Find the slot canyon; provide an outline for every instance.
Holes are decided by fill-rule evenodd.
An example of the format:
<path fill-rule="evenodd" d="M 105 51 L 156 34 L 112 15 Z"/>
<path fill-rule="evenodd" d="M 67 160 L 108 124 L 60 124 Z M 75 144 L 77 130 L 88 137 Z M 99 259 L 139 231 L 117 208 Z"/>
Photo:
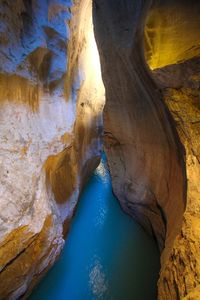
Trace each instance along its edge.
<path fill-rule="evenodd" d="M 195 0 L 0 0 L 0 253 L 0 300 L 28 299 L 33 300 L 180 300 L 200 300 L 200 93 L 200 1 Z"/>

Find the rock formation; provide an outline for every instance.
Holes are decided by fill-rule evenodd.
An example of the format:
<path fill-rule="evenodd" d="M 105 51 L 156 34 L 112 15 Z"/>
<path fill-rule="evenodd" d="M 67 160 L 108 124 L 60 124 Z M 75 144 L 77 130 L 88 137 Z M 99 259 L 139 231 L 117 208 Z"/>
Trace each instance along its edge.
<path fill-rule="evenodd" d="M 0 299 L 16 299 L 28 296 L 33 287 L 53 264 L 61 252 L 80 193 L 88 177 L 99 162 L 102 130 L 102 110 L 104 103 L 104 91 L 93 33 L 91 0 L 28 0 L 3 0 L 0 4 L 0 152 Z M 123 209 L 141 224 L 156 240 L 161 253 L 161 270 L 157 296 L 161 300 L 198 299 L 200 292 L 199 224 L 200 220 L 199 184 L 199 100 L 199 38 L 199 20 L 200 4 L 194 0 L 93 0 L 93 19 L 96 39 L 100 55 L 103 80 L 106 90 L 106 104 L 104 112 L 105 146 L 112 178 L 113 189 Z"/>
<path fill-rule="evenodd" d="M 199 122 L 200 118 L 199 107 L 199 73 L 197 67 L 200 61 L 196 57 L 200 55 L 199 42 L 199 4 L 195 1 L 134 1 L 94 0 L 94 16 L 95 34 L 100 54 L 103 79 L 106 90 L 106 103 L 104 111 L 105 146 L 111 173 L 114 193 L 118 198 L 123 209 L 141 224 L 150 233 L 155 237 L 162 253 L 161 258 L 161 271 L 159 283 L 159 299 L 198 299 L 199 295 L 200 270 L 198 253 L 199 245 L 199 189 L 198 185 L 199 175 Z M 152 72 L 156 68 L 162 68 Z"/>
<path fill-rule="evenodd" d="M 102 128 L 102 119 L 101 114 L 104 98 L 104 93 L 100 76 L 94 76 L 98 71 L 94 49 L 94 40 L 92 26 L 91 1 L 75 1 L 73 5 L 71 1 L 55 0 L 45 1 L 35 0 L 7 0 L 0 3 L 0 124 L 1 131 L 0 136 L 0 240 L 0 299 L 17 299 L 23 295 L 27 296 L 29 292 L 36 283 L 52 265 L 60 254 L 64 244 L 63 238 L 66 234 L 81 190 L 89 175 L 97 165 L 99 161 L 101 145 L 100 137 Z"/>
<path fill-rule="evenodd" d="M 199 46 L 200 40 L 199 21 L 200 4 L 195 1 L 176 1 L 172 3 L 165 2 L 159 6 L 152 7 L 147 19 L 145 34 L 146 40 L 146 59 L 151 69 L 155 69 L 153 75 L 159 89 L 161 89 L 165 103 L 169 109 L 176 124 L 176 128 L 181 141 L 184 146 L 186 155 L 185 161 L 187 176 L 187 201 L 186 210 L 184 214 L 182 227 L 180 232 L 174 241 L 169 260 L 168 259 L 161 270 L 159 285 L 159 299 L 199 299 L 200 267 L 198 250 L 200 246 L 199 232 L 200 216 L 199 212 L 200 198 L 199 180 L 200 176 L 199 156 L 200 134 L 200 73 L 199 62 L 200 50 Z"/>
<path fill-rule="evenodd" d="M 187 187 L 187 205 L 184 215 L 182 228 L 180 234 L 176 237 L 170 257 L 165 267 L 162 271 L 159 283 L 159 291 L 160 299 L 199 299 L 200 295 L 200 261 L 199 257 L 200 239 L 199 231 L 200 223 L 200 203 L 199 199 L 200 191 L 199 185 L 200 171 L 200 139 L 200 82 L 200 61 L 199 56 L 178 64 L 170 65 L 154 71 L 154 75 L 158 85 L 162 89 L 166 105 L 168 106 L 176 123 L 176 125 L 181 141 L 185 147 L 186 153 Z"/>

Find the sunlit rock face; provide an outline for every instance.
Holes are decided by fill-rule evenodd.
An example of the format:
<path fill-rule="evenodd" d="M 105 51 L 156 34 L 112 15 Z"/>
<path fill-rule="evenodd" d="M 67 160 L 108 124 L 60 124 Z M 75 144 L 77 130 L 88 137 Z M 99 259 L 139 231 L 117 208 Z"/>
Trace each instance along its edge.
<path fill-rule="evenodd" d="M 198 299 L 199 295 L 200 270 L 199 259 L 199 184 L 199 121 L 200 117 L 199 106 L 199 36 L 199 15 L 200 7 L 198 1 L 134 1 L 94 0 L 94 14 L 95 34 L 100 53 L 103 78 L 106 90 L 106 104 L 104 112 L 105 132 L 105 145 L 111 173 L 114 191 L 120 202 L 123 209 L 142 224 L 145 229 L 156 237 L 161 253 L 161 272 L 158 295 L 158 299 Z M 152 73 L 150 69 L 156 69 Z"/>
<path fill-rule="evenodd" d="M 187 60 L 200 55 L 200 51 L 199 44 L 200 40 L 199 33 L 199 16 L 200 10 L 198 1 L 194 0 L 189 1 L 185 0 L 157 0 L 148 12 L 145 29 L 145 55 L 149 64 L 152 69 L 159 68 L 168 65 Z"/>
<path fill-rule="evenodd" d="M 99 161 L 101 145 L 100 137 L 102 128 L 102 119 L 101 114 L 104 98 L 104 93 L 93 34 L 90 1 L 75 1 L 60 0 L 42 1 L 38 0 L 26 1 L 20 0 L 14 1 L 9 0 L 0 2 L 0 100 L 0 166 L 1 170 L 0 175 L 0 299 L 15 299 L 27 294 L 44 273 L 52 265 L 62 249 L 64 244 L 64 237 L 68 230 L 70 221 L 81 190 L 88 177 Z"/>

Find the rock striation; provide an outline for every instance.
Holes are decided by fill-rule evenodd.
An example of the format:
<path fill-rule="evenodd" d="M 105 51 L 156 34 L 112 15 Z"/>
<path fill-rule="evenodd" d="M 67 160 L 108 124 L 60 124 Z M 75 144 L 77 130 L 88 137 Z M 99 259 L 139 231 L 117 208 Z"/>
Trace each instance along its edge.
<path fill-rule="evenodd" d="M 7 0 L 0 3 L 0 126 L 0 230 L 0 299 L 17 299 L 22 296 L 26 297 L 43 275 L 53 264 L 61 252 L 74 210 L 81 190 L 88 177 L 99 162 L 101 146 L 102 117 L 101 113 L 104 101 L 104 91 L 100 76 L 94 76 L 94 72 L 99 72 L 95 54 L 92 24 L 91 1 L 84 1 L 43 0 L 19 0 L 15 1 Z M 88 55 L 90 55 L 90 64 L 88 64 Z"/>

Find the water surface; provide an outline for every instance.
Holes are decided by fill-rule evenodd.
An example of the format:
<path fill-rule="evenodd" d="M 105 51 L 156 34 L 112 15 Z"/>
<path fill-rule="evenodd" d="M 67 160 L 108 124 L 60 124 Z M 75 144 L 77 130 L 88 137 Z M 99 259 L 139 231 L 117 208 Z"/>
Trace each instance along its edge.
<path fill-rule="evenodd" d="M 117 200 L 112 193 L 111 182 L 104 155 L 100 164 L 89 181 L 80 199 L 78 206 L 65 247 L 60 259 L 49 272 L 33 293 L 29 300 L 156 300 L 156 288 L 158 277 L 159 267 L 159 255 L 155 243 L 150 237 L 146 235 L 142 228 L 127 215 L 123 213 Z"/>

